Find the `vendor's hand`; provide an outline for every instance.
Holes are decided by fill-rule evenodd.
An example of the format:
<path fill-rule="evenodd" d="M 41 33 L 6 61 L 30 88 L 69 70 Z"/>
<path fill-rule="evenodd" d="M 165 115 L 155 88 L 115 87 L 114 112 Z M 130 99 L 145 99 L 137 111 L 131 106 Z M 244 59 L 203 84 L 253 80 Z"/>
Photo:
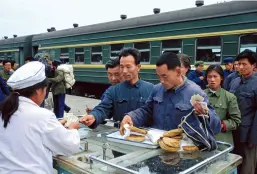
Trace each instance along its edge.
<path fill-rule="evenodd" d="M 124 125 L 126 124 L 130 124 L 128 125 L 133 126 L 133 122 L 130 116 L 128 115 L 126 115 L 123 119 L 121 123 L 120 130 L 120 134 L 123 135 L 124 135 Z"/>
<path fill-rule="evenodd" d="M 91 126 L 95 121 L 95 117 L 92 115 L 87 115 L 83 116 L 80 120 L 81 123 L 87 125 L 87 126 Z"/>
<path fill-rule="evenodd" d="M 65 120 L 59 120 L 59 122 L 63 125 L 68 121 Z"/>
<path fill-rule="evenodd" d="M 80 128 L 80 124 L 77 122 L 71 122 L 68 128 L 69 129 L 79 129 Z"/>
<path fill-rule="evenodd" d="M 207 111 L 201 107 L 201 105 L 199 103 L 195 102 L 194 107 L 196 116 L 197 115 L 206 115 L 207 113 Z"/>

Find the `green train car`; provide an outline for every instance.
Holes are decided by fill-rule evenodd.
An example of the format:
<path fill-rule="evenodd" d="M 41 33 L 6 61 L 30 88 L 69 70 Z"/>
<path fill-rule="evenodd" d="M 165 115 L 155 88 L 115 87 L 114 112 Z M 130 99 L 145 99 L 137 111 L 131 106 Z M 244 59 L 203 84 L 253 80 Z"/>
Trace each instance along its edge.
<path fill-rule="evenodd" d="M 111 58 L 115 58 L 123 47 L 133 47 L 138 49 L 141 53 L 142 57 L 141 61 L 142 67 L 140 74 L 141 79 L 154 83 L 158 83 L 158 79 L 155 72 L 155 63 L 157 59 L 163 51 L 169 50 L 175 53 L 184 53 L 190 56 L 192 65 L 195 61 L 202 60 L 205 62 L 206 66 L 210 64 L 222 64 L 225 57 L 234 57 L 241 51 L 245 49 L 250 49 L 257 52 L 257 1 L 231 1 L 210 5 L 197 7 L 169 12 L 159 13 L 158 9 L 154 9 L 154 14 L 145 16 L 128 19 L 123 14 L 121 20 L 57 31 L 53 31 L 32 36 L 24 37 L 26 39 L 31 37 L 30 43 L 26 45 L 32 45 L 29 50 L 33 55 L 39 52 L 47 52 L 54 58 L 73 64 L 76 79 L 76 83 L 73 90 L 75 94 L 80 95 L 97 92 L 101 93 L 106 89 L 108 84 L 106 71 L 103 65 Z M 14 58 L 20 62 L 24 62 L 20 47 L 16 48 L 14 44 L 6 45 L 2 47 L 2 41 L 0 41 L 0 56 L 12 54 Z"/>

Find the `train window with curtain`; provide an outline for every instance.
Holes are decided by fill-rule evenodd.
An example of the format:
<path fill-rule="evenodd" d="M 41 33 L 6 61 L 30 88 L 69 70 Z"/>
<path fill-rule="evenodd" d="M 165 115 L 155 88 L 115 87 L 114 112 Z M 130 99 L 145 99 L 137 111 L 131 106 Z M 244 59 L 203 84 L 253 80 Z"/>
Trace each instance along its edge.
<path fill-rule="evenodd" d="M 118 57 L 121 50 L 123 49 L 124 45 L 125 44 L 113 44 L 111 45 L 110 46 L 110 50 L 111 50 L 110 54 L 110 58 L 113 59 L 117 58 Z"/>
<path fill-rule="evenodd" d="M 257 34 L 251 34 L 247 35 L 244 35 L 240 36 L 240 47 L 239 52 L 241 52 L 245 50 L 246 49 L 253 50 L 251 51 L 257 52 Z"/>
<path fill-rule="evenodd" d="M 198 38 L 196 41 L 196 61 L 203 61 L 208 64 L 213 64 L 220 63 L 221 61 L 222 46 L 222 41 L 220 37 L 208 37 L 204 38 Z"/>
<path fill-rule="evenodd" d="M 150 61 L 150 42 L 141 42 L 137 43 L 134 43 L 134 48 L 138 49 L 140 51 L 141 55 L 141 63 L 149 63 Z"/>
<path fill-rule="evenodd" d="M 82 47 L 80 48 L 75 48 L 75 64 L 84 64 L 84 48 Z"/>
<path fill-rule="evenodd" d="M 162 53 L 166 51 L 170 51 L 176 54 L 181 53 L 182 53 L 182 40 L 178 39 L 173 39 L 171 40 L 163 40 L 162 43 Z"/>
<path fill-rule="evenodd" d="M 60 61 L 63 63 L 69 63 L 69 49 L 67 48 L 61 48 L 60 51 Z"/>
<path fill-rule="evenodd" d="M 95 47 L 91 47 L 91 63 L 102 63 L 102 46 L 93 46 Z"/>

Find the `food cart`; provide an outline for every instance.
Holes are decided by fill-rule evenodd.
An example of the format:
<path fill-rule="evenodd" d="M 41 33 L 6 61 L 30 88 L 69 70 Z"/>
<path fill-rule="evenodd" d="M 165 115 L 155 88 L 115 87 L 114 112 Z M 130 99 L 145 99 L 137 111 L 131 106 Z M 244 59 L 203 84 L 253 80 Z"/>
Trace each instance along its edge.
<path fill-rule="evenodd" d="M 236 174 L 237 172 L 236 167 L 242 163 L 242 158 L 237 155 L 229 153 L 233 148 L 231 145 L 223 142 L 218 142 L 218 149 L 210 152 L 202 151 L 203 152 L 180 153 L 181 152 L 173 153 L 168 153 L 159 148 L 153 147 L 140 147 L 132 145 L 128 143 L 122 143 L 109 140 L 107 136 L 119 129 L 105 125 L 100 125 L 94 130 L 84 127 L 79 130 L 81 137 L 81 152 L 68 157 L 62 156 L 54 157 L 54 168 L 61 174 L 80 174 L 84 173 L 93 174 L 105 174 L 109 173 L 116 174 L 124 173 L 143 174 L 167 174 L 165 173 L 184 174 L 208 173 L 215 174 Z"/>

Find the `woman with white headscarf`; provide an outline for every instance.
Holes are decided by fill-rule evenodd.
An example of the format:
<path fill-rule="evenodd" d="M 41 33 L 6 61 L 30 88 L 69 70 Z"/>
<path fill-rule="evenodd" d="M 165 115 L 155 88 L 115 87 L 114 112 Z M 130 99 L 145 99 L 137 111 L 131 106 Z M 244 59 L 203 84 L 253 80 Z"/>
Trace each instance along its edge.
<path fill-rule="evenodd" d="M 45 66 L 41 63 L 36 61 L 27 63 L 14 72 L 7 82 L 7 83 L 13 90 L 13 91 L 0 106 L 0 174 L 19 173 L 19 174 L 36 173 L 53 173 L 52 158 L 53 154 L 60 155 L 71 155 L 79 151 L 80 139 L 78 131 L 75 129 L 79 128 L 79 123 L 73 123 L 66 129 L 56 118 L 53 112 L 38 106 L 43 102 L 45 97 L 47 84 L 47 79 L 45 75 Z"/>

